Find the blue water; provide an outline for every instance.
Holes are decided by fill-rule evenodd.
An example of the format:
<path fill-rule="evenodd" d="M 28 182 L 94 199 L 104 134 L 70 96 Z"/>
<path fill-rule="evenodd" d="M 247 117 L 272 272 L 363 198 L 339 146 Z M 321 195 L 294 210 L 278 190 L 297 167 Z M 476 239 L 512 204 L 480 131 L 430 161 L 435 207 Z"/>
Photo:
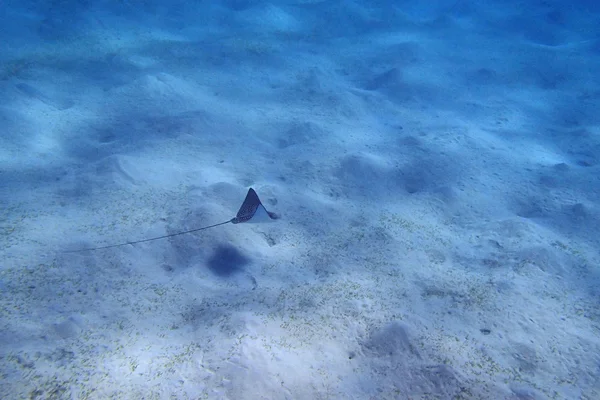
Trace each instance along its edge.
<path fill-rule="evenodd" d="M 600 3 L 589 1 L 432 1 L 424 3 L 404 1 L 103 1 L 3 1 L 0 5 L 0 385 L 1 399 L 600 399 L 600 173 Z M 234 218 L 250 186 L 256 190 L 265 208 L 282 217 L 269 223 L 218 224 Z"/>

